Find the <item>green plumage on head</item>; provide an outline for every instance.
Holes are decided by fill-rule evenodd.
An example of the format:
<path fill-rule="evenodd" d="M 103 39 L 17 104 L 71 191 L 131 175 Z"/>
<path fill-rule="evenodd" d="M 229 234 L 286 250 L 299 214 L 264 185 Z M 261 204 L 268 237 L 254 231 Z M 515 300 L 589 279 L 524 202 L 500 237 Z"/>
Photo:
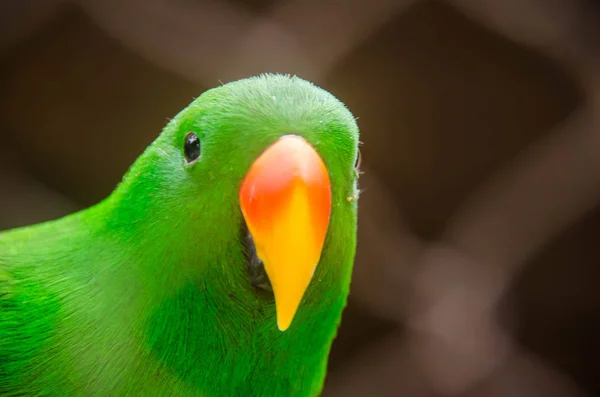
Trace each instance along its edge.
<path fill-rule="evenodd" d="M 262 75 L 219 86 L 204 93 L 170 121 L 158 138 L 140 155 L 113 193 L 99 204 L 57 220 L 0 233 L 0 396 L 81 396 L 316 396 L 323 386 L 328 356 L 348 295 L 356 242 L 358 129 L 351 113 L 331 94 L 299 78 L 279 75 Z"/>

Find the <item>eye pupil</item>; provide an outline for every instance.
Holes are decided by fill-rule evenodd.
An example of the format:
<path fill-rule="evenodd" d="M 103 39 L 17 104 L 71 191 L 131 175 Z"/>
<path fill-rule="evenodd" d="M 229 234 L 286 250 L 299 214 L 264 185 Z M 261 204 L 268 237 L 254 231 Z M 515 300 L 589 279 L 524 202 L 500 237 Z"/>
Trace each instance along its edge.
<path fill-rule="evenodd" d="M 201 150 L 200 141 L 197 135 L 193 133 L 188 133 L 185 139 L 184 150 L 184 154 L 187 161 L 191 162 L 199 158 Z"/>

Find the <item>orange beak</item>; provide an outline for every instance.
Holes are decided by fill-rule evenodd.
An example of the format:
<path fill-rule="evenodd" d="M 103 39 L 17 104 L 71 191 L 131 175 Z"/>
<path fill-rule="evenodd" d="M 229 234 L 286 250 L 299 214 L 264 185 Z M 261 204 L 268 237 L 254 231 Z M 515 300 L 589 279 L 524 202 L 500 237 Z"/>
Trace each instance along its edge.
<path fill-rule="evenodd" d="M 282 332 L 290 326 L 319 261 L 328 227 L 331 209 L 331 191 L 329 175 L 321 158 L 308 142 L 296 135 L 285 135 L 264 151 L 252 165 L 243 182 L 240 191 L 240 199 L 241 209 L 249 231 L 253 238 L 258 256 L 262 261 L 272 286 L 275 299 L 278 327 Z"/>

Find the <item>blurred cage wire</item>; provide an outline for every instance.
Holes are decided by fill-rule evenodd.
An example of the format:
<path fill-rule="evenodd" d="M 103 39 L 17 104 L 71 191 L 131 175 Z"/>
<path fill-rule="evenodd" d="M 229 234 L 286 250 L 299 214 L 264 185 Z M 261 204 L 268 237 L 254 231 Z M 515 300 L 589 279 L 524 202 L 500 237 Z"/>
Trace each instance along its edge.
<path fill-rule="evenodd" d="M 364 143 L 360 201 L 359 244 L 351 297 L 333 353 L 324 396 L 571 396 L 600 395 L 594 364 L 600 353 L 597 336 L 600 329 L 599 261 L 600 219 L 597 212 L 600 190 L 600 3 L 592 0 L 450 0 L 443 2 L 408 0 L 229 0 L 107 0 L 10 0 L 0 3 L 1 104 L 0 229 L 57 217 L 100 198 L 152 135 L 130 140 L 125 152 L 109 138 L 85 136 L 86 148 L 65 153 L 61 145 L 95 120 L 78 125 L 78 116 L 70 113 L 72 134 L 63 139 L 43 131 L 43 122 L 62 124 L 47 114 L 36 123 L 21 116 L 37 112 L 39 84 L 60 84 L 54 69 L 36 79 L 27 70 L 46 55 L 40 44 L 24 44 L 75 8 L 119 46 L 172 75 L 203 87 L 262 72 L 290 72 L 329 88 L 337 85 L 340 96 L 358 117 Z M 489 73 L 500 76 L 515 65 L 495 58 L 493 53 L 513 44 L 512 52 L 534 53 L 544 61 L 533 61 L 521 54 L 534 76 L 540 62 L 561 70 L 543 80 L 570 87 L 529 93 L 528 87 L 498 94 L 532 106 L 521 110 L 500 104 L 484 87 L 474 91 L 466 83 L 477 78 L 480 62 L 496 63 Z M 392 131 L 367 110 L 388 105 L 384 86 L 403 79 L 404 67 L 394 69 L 402 50 L 412 51 L 412 67 L 430 71 L 434 80 L 441 75 L 457 74 L 453 84 L 431 82 L 427 93 L 415 82 L 416 91 L 397 92 L 397 116 L 407 118 L 400 106 L 419 102 L 421 113 L 408 120 L 442 129 L 446 120 L 455 128 L 422 139 L 415 136 L 428 130 L 409 124 Z M 452 161 L 452 155 L 437 163 L 407 152 L 402 145 L 414 141 L 423 146 L 448 145 L 426 152 L 432 156 L 459 148 L 463 157 L 473 159 L 453 174 L 445 171 L 443 161 Z M 468 20 L 465 37 L 490 36 L 494 47 L 481 43 L 453 59 L 460 38 L 444 29 L 446 19 Z M 55 166 L 62 154 L 73 160 L 124 157 L 118 166 L 78 163 L 81 169 L 67 172 Z M 389 60 L 351 55 L 369 42 L 377 48 L 382 34 L 390 41 Z M 346 62 L 366 68 L 377 63 L 384 74 L 345 75 L 347 80 L 363 79 L 362 85 L 339 82 Z M 69 195 L 64 183 L 54 190 L 47 173 L 56 173 L 79 185 L 79 194 Z M 441 96 L 458 106 L 465 100 L 460 121 L 433 99 Z M 485 144 L 503 144 L 499 136 L 519 135 L 503 157 Z M 527 118 L 541 102 L 547 109 L 545 122 L 531 122 Z M 530 302 L 528 312 L 514 289 L 525 282 Z M 111 69 L 106 65 L 70 83 L 91 80 Z M 513 118 L 496 126 L 498 114 L 486 113 L 486 107 L 500 107 L 500 118 Z M 406 29 L 407 15 L 420 16 L 420 26 Z M 502 159 L 477 169 L 488 153 Z M 109 169 L 107 178 L 92 175 L 93 167 Z M 15 66 L 5 66 L 29 50 L 30 55 Z M 419 165 L 428 161 L 438 169 L 419 171 Z M 135 108 L 127 95 L 118 106 Z M 110 156 L 94 155 L 94 150 L 111 149 Z M 432 57 L 427 52 L 446 52 L 446 58 Z M 429 37 L 429 47 L 419 50 L 424 36 Z M 466 102 L 466 91 L 481 98 Z M 148 84 L 153 75 L 143 76 L 139 84 Z M 92 43 L 75 44 L 93 52 Z M 545 296 L 547 288 L 563 291 Z M 95 114 L 96 119 L 112 117 L 108 114 Z M 127 130 L 115 135 L 126 140 Z M 474 134 L 455 134 L 462 128 Z M 26 83 L 16 83 L 21 72 Z M 548 95 L 559 97 L 548 105 Z M 94 191 L 94 184 L 107 187 Z M 538 131 L 527 136 L 527 128 Z M 470 150 L 482 154 L 469 157 Z"/>

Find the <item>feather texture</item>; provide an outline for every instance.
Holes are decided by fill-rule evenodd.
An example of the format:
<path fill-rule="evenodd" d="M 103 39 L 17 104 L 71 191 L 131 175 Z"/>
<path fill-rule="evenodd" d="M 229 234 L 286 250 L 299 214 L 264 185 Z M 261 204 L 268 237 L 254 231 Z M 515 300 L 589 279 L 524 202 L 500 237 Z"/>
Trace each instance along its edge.
<path fill-rule="evenodd" d="M 357 171 L 353 168 L 357 155 L 358 129 L 350 112 L 331 94 L 299 78 L 280 75 L 261 75 L 208 90 L 178 114 L 134 163 L 114 192 L 99 204 L 58 220 L 0 233 L 0 396 L 186 395 L 191 396 L 313 396 L 319 394 L 324 381 L 328 355 L 348 294 L 356 241 L 356 200 L 346 200 L 357 194 Z M 250 285 L 240 228 L 243 222 L 238 200 L 239 185 L 254 159 L 282 134 L 300 134 L 317 150 L 327 167 L 332 182 L 332 212 L 322 258 L 291 327 L 283 333 L 277 329 L 273 296 Z M 195 164 L 186 165 L 182 146 L 187 132 L 193 132 L 201 139 L 201 157 Z"/>

